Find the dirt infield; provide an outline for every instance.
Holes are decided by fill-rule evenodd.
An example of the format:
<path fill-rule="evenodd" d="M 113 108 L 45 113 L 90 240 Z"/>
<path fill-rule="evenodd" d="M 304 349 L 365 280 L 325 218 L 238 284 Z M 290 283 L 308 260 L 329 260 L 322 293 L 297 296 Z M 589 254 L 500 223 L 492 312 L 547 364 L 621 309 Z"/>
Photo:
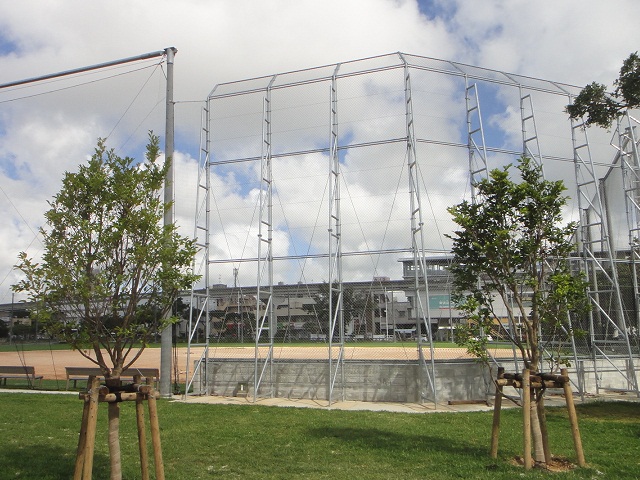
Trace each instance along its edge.
<path fill-rule="evenodd" d="M 20 365 L 34 366 L 37 375 L 41 375 L 46 379 L 66 380 L 65 369 L 66 366 L 83 366 L 90 367 L 96 365 L 76 351 L 64 350 L 38 350 L 36 351 L 24 351 L 0 352 L 0 365 Z M 135 363 L 140 367 L 159 367 L 160 363 L 160 349 L 146 349 L 141 358 Z"/>
<path fill-rule="evenodd" d="M 0 352 L 0 365 L 23 365 L 34 366 L 37 375 L 42 375 L 46 379 L 66 380 L 65 366 L 94 366 L 96 365 L 76 351 L 64 350 L 51 350 L 21 351 L 17 350 L 10 352 Z M 375 360 L 414 361 L 418 359 L 418 352 L 415 344 L 406 344 L 408 346 L 374 347 L 345 346 L 343 356 L 344 360 L 360 361 Z M 273 351 L 274 360 L 283 359 L 328 360 L 328 346 L 281 346 L 275 345 Z M 254 346 L 241 347 L 209 346 L 209 358 L 218 359 L 253 359 L 257 353 Z M 161 348 L 146 348 L 134 366 L 141 368 L 160 368 Z M 435 348 L 434 353 L 435 360 L 459 360 L 472 358 L 461 348 Z M 185 374 L 188 354 L 187 348 L 179 348 L 175 353 L 176 363 L 181 376 Z M 201 356 L 203 347 L 191 348 L 189 360 L 191 364 Z M 512 357 L 511 349 L 496 349 L 491 352 L 495 357 Z M 258 354 L 260 358 L 266 358 L 267 348 L 260 348 Z M 423 348 L 423 354 L 430 360 L 429 348 Z M 338 359 L 338 349 L 334 346 L 333 358 Z"/>
<path fill-rule="evenodd" d="M 95 363 L 81 355 L 78 351 L 64 350 L 38 350 L 36 351 L 24 351 L 0 352 L 0 365 L 20 365 L 34 366 L 37 375 L 42 375 L 45 379 L 66 381 L 65 366 L 96 367 Z M 160 362 L 161 348 L 146 348 L 139 359 L 135 362 L 135 366 L 141 368 L 160 368 Z M 185 372 L 187 357 L 187 348 L 178 349 L 177 356 L 177 361 L 181 374 Z M 192 349 L 191 354 L 195 360 L 200 356 L 201 350 Z"/>

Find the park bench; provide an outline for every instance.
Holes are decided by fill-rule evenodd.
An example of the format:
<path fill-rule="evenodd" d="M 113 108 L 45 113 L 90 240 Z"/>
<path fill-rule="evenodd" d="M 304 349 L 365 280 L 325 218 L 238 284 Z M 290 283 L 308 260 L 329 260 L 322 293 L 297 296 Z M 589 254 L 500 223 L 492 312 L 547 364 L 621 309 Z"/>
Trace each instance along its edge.
<path fill-rule="evenodd" d="M 5 385 L 8 379 L 22 379 L 26 380 L 31 388 L 35 387 L 36 380 L 40 386 L 43 376 L 36 376 L 34 366 L 0 366 L 0 384 Z"/>
<path fill-rule="evenodd" d="M 69 390 L 69 383 L 73 380 L 73 388 L 75 389 L 78 381 L 88 381 L 90 377 L 96 377 L 101 379 L 105 379 L 99 367 L 75 367 L 65 367 L 66 377 L 66 390 Z M 152 378 L 152 385 L 157 386 L 159 379 L 159 368 L 142 368 L 132 367 L 122 372 L 120 377 L 122 381 L 132 381 L 135 374 L 136 375 L 140 375 L 143 379 Z"/>

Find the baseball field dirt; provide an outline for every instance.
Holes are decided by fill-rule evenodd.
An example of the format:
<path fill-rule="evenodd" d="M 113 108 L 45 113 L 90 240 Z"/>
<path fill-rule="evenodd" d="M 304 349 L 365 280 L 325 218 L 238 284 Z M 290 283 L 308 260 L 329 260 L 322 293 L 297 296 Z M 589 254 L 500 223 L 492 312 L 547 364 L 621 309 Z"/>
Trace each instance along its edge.
<path fill-rule="evenodd" d="M 18 344 L 15 351 L 0 352 L 0 365 L 34 366 L 37 375 L 42 375 L 45 379 L 56 380 L 66 380 L 65 366 L 91 367 L 97 365 L 77 351 L 67 350 L 34 350 L 22 349 Z M 376 360 L 381 359 L 403 361 L 418 360 L 416 344 L 407 342 L 406 346 L 375 346 L 371 347 L 345 346 L 343 356 L 344 360 Z M 275 345 L 273 352 L 273 359 L 306 359 L 319 360 L 328 359 L 328 346 L 283 346 Z M 209 345 L 209 358 L 234 359 L 253 359 L 256 354 L 255 346 L 223 346 Z M 203 347 L 192 348 L 190 352 L 185 347 L 175 349 L 172 355 L 181 376 L 185 374 L 188 356 L 190 364 L 202 356 Z M 161 349 L 157 347 L 145 349 L 135 363 L 133 367 L 144 368 L 160 368 Z M 434 348 L 434 358 L 440 360 L 454 360 L 471 358 L 463 348 Z M 496 349 L 491 352 L 494 356 L 512 356 L 511 349 Z M 266 357 L 266 347 L 262 347 L 257 351 L 260 358 Z M 430 360 L 430 349 L 425 347 L 422 353 Z M 333 347 L 333 357 L 338 358 L 338 347 Z M 95 358 L 95 354 L 91 353 L 91 358 Z"/>

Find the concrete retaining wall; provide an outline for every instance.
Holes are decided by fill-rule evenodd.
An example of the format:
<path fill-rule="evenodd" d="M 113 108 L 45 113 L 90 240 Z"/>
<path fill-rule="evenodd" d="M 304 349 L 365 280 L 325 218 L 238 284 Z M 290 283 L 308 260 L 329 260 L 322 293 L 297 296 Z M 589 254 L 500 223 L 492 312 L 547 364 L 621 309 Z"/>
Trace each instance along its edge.
<path fill-rule="evenodd" d="M 597 394 L 607 390 L 614 391 L 626 391 L 632 389 L 632 385 L 629 381 L 633 376 L 633 371 L 635 368 L 636 376 L 640 378 L 640 359 L 636 358 L 632 361 L 628 358 L 610 358 L 609 360 L 599 359 L 595 361 L 591 360 L 579 360 L 576 368 L 570 369 L 570 376 L 582 382 L 585 393 L 590 393 Z"/>
<path fill-rule="evenodd" d="M 334 399 L 341 399 L 344 391 L 344 400 L 382 402 L 417 403 L 431 399 L 431 391 L 425 371 L 417 362 L 381 361 L 344 361 L 343 373 L 339 372 L 334 389 Z M 309 360 L 279 360 L 264 372 L 258 395 L 272 395 L 279 398 L 291 398 L 328 400 L 329 368 L 327 361 Z M 435 366 L 436 399 L 440 402 L 455 401 L 484 400 L 494 392 L 488 368 L 472 360 L 458 360 L 454 361 L 436 361 Z M 599 394 L 606 390 L 628 390 L 631 386 L 628 379 L 632 371 L 628 358 L 595 361 L 588 359 L 579 360 L 577 365 L 568 369 L 575 393 Z M 253 397 L 255 365 L 253 359 L 211 359 L 208 364 L 209 394 L 224 396 L 234 396 L 245 391 Z M 204 393 L 203 378 L 196 376 L 193 393 Z M 513 362 L 501 362 L 507 371 L 516 371 Z M 639 360 L 634 365 L 638 377 Z"/>
<path fill-rule="evenodd" d="M 424 370 L 415 362 L 368 361 L 364 362 L 346 361 L 335 383 L 334 399 L 341 398 L 344 390 L 344 400 L 382 402 L 418 403 L 431 396 Z M 329 383 L 329 368 L 326 361 L 308 361 L 292 360 L 274 362 L 272 369 L 265 371 L 258 395 L 266 395 L 274 388 L 273 396 L 281 398 L 304 398 L 322 400 L 328 399 Z M 473 360 L 455 362 L 436 362 L 436 386 L 439 401 L 476 399 L 485 399 L 490 383 L 488 370 Z M 253 396 L 255 364 L 253 360 L 210 360 L 208 365 L 209 387 L 211 395 L 232 396 L 238 394 L 239 384 L 245 384 L 249 395 Z M 196 377 L 194 393 L 201 392 L 200 378 Z"/>

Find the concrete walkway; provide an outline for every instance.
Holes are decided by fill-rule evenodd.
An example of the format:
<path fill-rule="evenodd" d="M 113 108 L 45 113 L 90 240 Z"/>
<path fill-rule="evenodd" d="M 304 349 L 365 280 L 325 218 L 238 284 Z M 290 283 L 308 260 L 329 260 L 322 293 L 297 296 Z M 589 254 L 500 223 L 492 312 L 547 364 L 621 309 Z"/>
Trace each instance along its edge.
<path fill-rule="evenodd" d="M 329 410 L 397 412 L 404 413 L 425 413 L 475 411 L 489 411 L 493 408 L 485 403 L 463 404 L 452 405 L 427 403 L 423 404 L 350 401 L 343 401 L 333 402 L 330 406 L 327 400 L 272 398 L 261 398 L 254 402 L 253 398 L 224 397 L 216 396 L 190 396 L 185 400 L 181 398 L 175 400 L 180 402 L 191 403 L 245 405 L 272 406 L 278 407 L 311 408 Z"/>
<path fill-rule="evenodd" d="M 335 402 L 330 405 L 327 401 L 304 399 L 270 398 L 261 398 L 254 402 L 253 398 L 210 396 L 199 396 L 191 395 L 186 400 L 181 397 L 174 397 L 174 400 L 187 403 L 247 405 L 326 409 L 356 411 L 360 410 L 411 413 L 444 413 L 461 412 L 492 411 L 494 406 L 486 403 L 439 403 L 435 405 L 431 403 L 418 404 L 412 403 L 389 403 L 379 402 L 345 401 Z M 585 397 L 584 403 L 596 401 L 625 401 L 640 402 L 639 398 L 632 394 L 608 394 L 604 395 Z M 551 407 L 564 407 L 566 403 L 564 397 L 560 395 L 545 395 L 545 405 Z M 502 408 L 514 408 L 519 407 L 514 402 L 503 399 Z M 575 404 L 583 403 L 579 397 L 574 397 Z"/>
<path fill-rule="evenodd" d="M 248 405 L 295 408 L 311 408 L 328 410 L 392 412 L 417 414 L 492 411 L 494 406 L 486 403 L 439 403 L 435 406 L 432 402 L 423 404 L 352 401 L 345 401 L 333 402 L 330 406 L 327 400 L 272 398 L 260 398 L 254 402 L 253 398 L 191 395 L 186 398 L 175 394 L 170 401 L 192 404 L 205 404 Z M 574 397 L 575 404 L 587 403 L 597 401 L 623 401 L 640 403 L 640 399 L 632 393 L 611 393 L 597 396 L 593 395 L 585 397 L 584 402 L 578 397 Z M 29 389 L 0 389 L 0 394 L 5 393 L 39 394 L 78 395 L 79 391 L 52 391 Z M 563 395 L 546 394 L 545 399 L 545 405 L 549 407 L 563 407 L 566 405 Z M 503 399 L 502 408 L 518 408 L 514 402 Z"/>

